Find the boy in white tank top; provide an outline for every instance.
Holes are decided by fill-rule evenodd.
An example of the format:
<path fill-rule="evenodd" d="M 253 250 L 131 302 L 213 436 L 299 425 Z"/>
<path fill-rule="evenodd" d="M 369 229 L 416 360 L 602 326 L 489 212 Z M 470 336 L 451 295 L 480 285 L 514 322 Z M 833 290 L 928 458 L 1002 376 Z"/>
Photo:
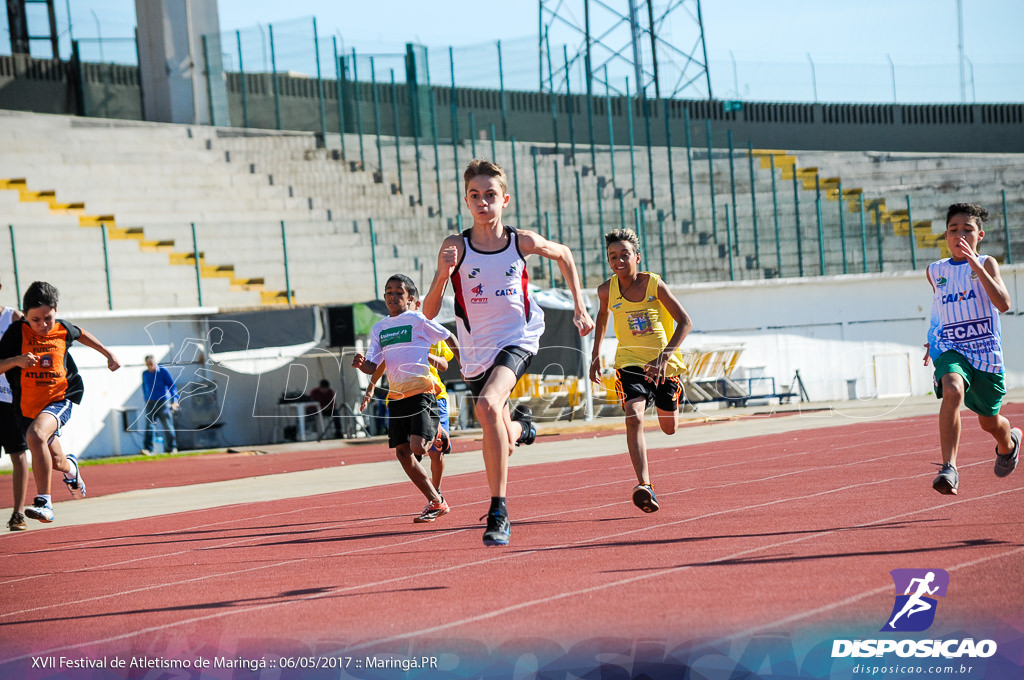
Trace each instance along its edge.
<path fill-rule="evenodd" d="M 933 363 L 935 367 L 935 394 L 942 399 L 939 418 L 942 467 L 932 486 L 939 493 L 950 495 L 958 494 L 957 456 L 961 426 L 960 411 L 965 406 L 977 414 L 980 426 L 996 440 L 995 475 L 1005 478 L 1015 470 L 1018 460 L 1022 432 L 999 413 L 1005 391 L 999 314 L 1010 309 L 1011 299 L 994 258 L 977 254 L 977 246 L 984 236 L 983 225 L 989 214 L 983 207 L 958 202 L 947 209 L 945 238 L 952 256 L 928 265 L 927 277 L 933 289 L 933 303 L 924 364 Z"/>
<path fill-rule="evenodd" d="M 423 299 L 422 311 L 427 318 L 434 318 L 440 310 L 442 298 L 450 280 L 455 291 L 460 361 L 464 377 L 474 397 L 474 414 L 483 429 L 483 454 L 491 500 L 483 542 L 490 546 L 507 546 L 511 529 L 506 505 L 507 459 L 517 443 L 530 443 L 535 435 L 529 412 L 517 406 L 515 421 L 508 407 L 509 396 L 537 350 L 544 320 L 539 306 L 529 296 L 526 257 L 535 254 L 556 262 L 574 299 L 574 322 L 583 337 L 595 326 L 586 307 L 573 256 L 568 247 L 544 238 L 534 231 L 518 231 L 502 224 L 502 213 L 510 200 L 505 172 L 494 163 L 478 159 L 471 162 L 464 173 L 465 202 L 473 217 L 473 227 L 464 233 L 447 237 L 440 248 L 437 270 L 427 295 Z"/>

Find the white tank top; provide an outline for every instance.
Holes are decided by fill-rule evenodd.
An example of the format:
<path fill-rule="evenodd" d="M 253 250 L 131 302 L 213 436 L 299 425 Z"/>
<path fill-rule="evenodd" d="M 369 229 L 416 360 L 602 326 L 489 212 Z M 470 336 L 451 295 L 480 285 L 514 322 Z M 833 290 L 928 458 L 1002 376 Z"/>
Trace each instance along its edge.
<path fill-rule="evenodd" d="M 462 373 L 467 378 L 477 377 L 491 367 L 500 350 L 505 347 L 515 346 L 534 354 L 538 351 L 540 338 L 544 330 L 543 310 L 529 296 L 526 260 L 519 250 L 516 229 L 505 226 L 510 241 L 503 249 L 493 252 L 481 252 L 472 247 L 469 230 L 463 231 L 465 246 L 462 258 L 451 275 L 455 298 L 455 309 Z"/>
<path fill-rule="evenodd" d="M 0 402 L 7 403 L 12 403 L 13 397 L 6 374 L 0 374 Z M 9 328 L 13 320 L 13 309 L 5 306 L 0 314 L 0 337 Z"/>
<path fill-rule="evenodd" d="M 961 354 L 978 370 L 991 373 L 1000 373 L 1004 371 L 999 312 L 988 296 L 977 275 L 966 260 L 957 263 L 947 258 L 933 263 L 928 268 L 928 273 L 935 287 L 929 332 L 929 353 L 934 359 L 946 351 L 955 351 Z M 982 255 L 980 259 L 983 264 L 988 256 Z"/>

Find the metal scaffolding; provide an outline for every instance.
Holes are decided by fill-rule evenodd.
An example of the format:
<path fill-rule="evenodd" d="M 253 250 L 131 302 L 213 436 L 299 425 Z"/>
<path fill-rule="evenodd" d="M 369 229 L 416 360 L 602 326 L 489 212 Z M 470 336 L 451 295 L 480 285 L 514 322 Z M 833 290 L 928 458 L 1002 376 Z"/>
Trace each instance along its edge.
<path fill-rule="evenodd" d="M 699 0 L 669 0 L 659 7 L 651 0 L 539 0 L 539 82 L 541 92 L 559 92 L 569 89 L 593 94 L 596 84 L 604 91 L 620 95 L 630 90 L 639 98 L 656 99 L 667 98 L 713 99 L 712 94 Z"/>

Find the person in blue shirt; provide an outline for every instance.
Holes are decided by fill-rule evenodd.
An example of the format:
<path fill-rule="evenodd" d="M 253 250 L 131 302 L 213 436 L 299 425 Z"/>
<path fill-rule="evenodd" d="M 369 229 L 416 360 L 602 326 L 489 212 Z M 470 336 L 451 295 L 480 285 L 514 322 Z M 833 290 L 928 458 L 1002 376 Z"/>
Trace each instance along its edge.
<path fill-rule="evenodd" d="M 179 409 L 179 395 L 173 378 L 168 369 L 157 364 L 153 355 L 147 355 L 145 359 L 146 369 L 142 374 L 142 390 L 145 401 L 145 427 L 143 448 L 140 453 L 149 456 L 153 447 L 155 424 L 159 420 L 164 439 L 164 451 L 170 453 L 177 453 L 175 431 L 171 412 Z"/>

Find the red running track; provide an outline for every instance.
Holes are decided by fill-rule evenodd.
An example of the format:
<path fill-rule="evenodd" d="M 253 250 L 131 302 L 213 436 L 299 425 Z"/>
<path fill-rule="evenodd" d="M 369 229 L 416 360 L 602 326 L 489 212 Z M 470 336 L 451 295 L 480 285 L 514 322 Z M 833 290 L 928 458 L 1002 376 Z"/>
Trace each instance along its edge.
<path fill-rule="evenodd" d="M 939 459 L 936 418 L 926 417 L 870 422 L 688 446 L 685 427 L 676 437 L 677 446 L 649 452 L 662 511 L 645 516 L 630 504 L 632 472 L 626 454 L 514 468 L 510 472 L 511 546 L 485 549 L 480 540 L 487 493 L 483 472 L 450 477 L 444 487 L 454 511 L 432 525 L 410 522 L 424 502 L 409 483 L 164 516 L 5 535 L 0 543 L 0 677 L 64 677 L 29 667 L 33 656 L 90 657 L 275 656 L 365 650 L 495 649 L 504 645 L 528 647 L 540 658 L 547 652 L 613 636 L 634 641 L 741 640 L 764 634 L 876 637 L 893 605 L 892 568 L 946 569 L 951 588 L 940 609 L 941 629 L 1019 641 L 1024 620 L 1024 548 L 1020 526 L 1024 504 L 1024 473 L 998 480 L 992 473 L 992 443 L 972 419 L 965 419 L 960 458 L 960 496 L 940 496 L 929 487 Z M 182 460 L 213 478 L 225 478 L 213 467 L 237 465 L 237 455 Z M 86 467 L 95 490 L 133 465 Z M 339 449 L 325 452 L 252 457 L 256 460 L 292 457 L 301 466 L 321 455 L 335 465 Z M 163 461 L 137 464 L 147 480 L 162 476 Z M 1009 404 L 1003 412 L 1017 422 L 1024 418 L 1024 405 Z M 365 460 L 386 460 L 391 453 L 367 447 Z"/>

